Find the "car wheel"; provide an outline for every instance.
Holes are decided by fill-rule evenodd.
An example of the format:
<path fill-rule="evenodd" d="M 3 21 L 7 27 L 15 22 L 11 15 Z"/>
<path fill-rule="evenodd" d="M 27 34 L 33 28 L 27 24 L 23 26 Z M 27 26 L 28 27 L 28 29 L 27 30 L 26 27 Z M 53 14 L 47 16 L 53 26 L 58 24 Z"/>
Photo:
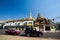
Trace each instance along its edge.
<path fill-rule="evenodd" d="M 5 32 L 6 35 L 9 35 L 7 34 L 9 33 Z"/>
<path fill-rule="evenodd" d="M 30 35 L 31 34 L 27 34 L 28 38 Z"/>
<path fill-rule="evenodd" d="M 41 33 L 40 35 L 39 33 L 39 37 L 42 37 Z"/>

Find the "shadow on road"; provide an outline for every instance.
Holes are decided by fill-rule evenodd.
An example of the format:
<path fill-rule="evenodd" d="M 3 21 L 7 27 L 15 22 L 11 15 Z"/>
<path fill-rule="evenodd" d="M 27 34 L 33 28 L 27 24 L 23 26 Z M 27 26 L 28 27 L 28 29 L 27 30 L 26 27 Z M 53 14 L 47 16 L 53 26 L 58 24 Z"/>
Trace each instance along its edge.
<path fill-rule="evenodd" d="M 60 39 L 60 32 L 57 32 L 53 33 L 43 33 L 43 36 L 42 37 L 37 37 L 39 38 L 49 38 L 56 39 Z M 25 37 L 29 37 L 23 34 L 19 34 L 21 35 L 10 35 L 13 36 L 18 36 Z M 7 36 L 3 30 L 0 30 L 0 35 L 6 35 Z M 30 36 L 32 37 L 36 37 L 37 38 L 36 36 Z"/>

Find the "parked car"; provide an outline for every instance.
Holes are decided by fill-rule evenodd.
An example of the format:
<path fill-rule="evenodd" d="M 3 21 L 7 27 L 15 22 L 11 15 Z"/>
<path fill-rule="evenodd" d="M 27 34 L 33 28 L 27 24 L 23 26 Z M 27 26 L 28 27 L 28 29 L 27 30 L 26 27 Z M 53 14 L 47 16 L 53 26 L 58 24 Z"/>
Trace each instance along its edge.
<path fill-rule="evenodd" d="M 19 35 L 21 31 L 19 30 L 14 29 L 16 28 L 12 28 L 5 30 L 6 35 L 7 34 L 10 34 Z"/>
<path fill-rule="evenodd" d="M 36 31 L 36 28 L 26 28 L 25 33 L 27 36 L 38 36 L 40 37 L 44 34 L 40 31 Z"/>

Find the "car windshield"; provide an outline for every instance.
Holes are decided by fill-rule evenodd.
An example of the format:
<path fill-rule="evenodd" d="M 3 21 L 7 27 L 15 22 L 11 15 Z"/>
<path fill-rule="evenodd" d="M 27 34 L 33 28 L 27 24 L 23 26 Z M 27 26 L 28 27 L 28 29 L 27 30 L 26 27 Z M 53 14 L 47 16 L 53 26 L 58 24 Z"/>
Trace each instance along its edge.
<path fill-rule="evenodd" d="M 15 28 L 11 28 L 8 30 L 17 30 Z"/>
<path fill-rule="evenodd" d="M 36 28 L 33 28 L 33 30 L 36 30 Z"/>

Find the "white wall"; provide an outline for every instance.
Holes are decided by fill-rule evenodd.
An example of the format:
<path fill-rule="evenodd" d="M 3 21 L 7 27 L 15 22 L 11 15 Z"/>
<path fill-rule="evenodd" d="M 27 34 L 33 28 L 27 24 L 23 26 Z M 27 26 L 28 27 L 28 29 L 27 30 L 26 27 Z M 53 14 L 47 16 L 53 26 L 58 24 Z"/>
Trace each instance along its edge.
<path fill-rule="evenodd" d="M 15 22 L 5 23 L 5 26 L 18 26 L 19 25 L 20 26 L 25 24 L 25 23 L 29 24 L 27 23 L 32 22 L 32 26 L 33 25 L 33 21 L 25 21 L 23 22 Z"/>

